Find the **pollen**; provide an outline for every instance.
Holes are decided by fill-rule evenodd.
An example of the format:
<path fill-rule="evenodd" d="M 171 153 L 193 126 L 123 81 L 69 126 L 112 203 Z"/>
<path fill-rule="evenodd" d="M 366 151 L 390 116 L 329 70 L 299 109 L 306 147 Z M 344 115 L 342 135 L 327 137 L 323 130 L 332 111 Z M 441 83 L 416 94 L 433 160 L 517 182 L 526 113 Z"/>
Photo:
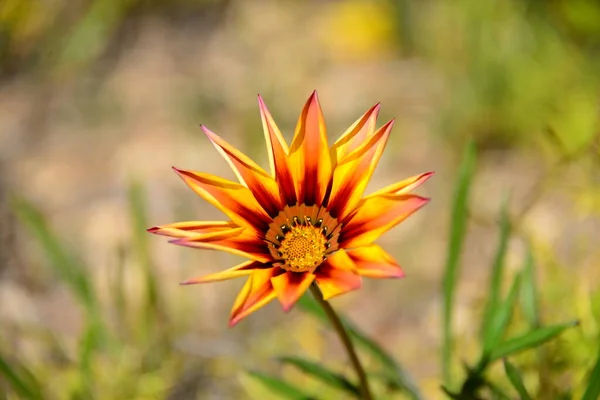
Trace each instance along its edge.
<path fill-rule="evenodd" d="M 282 268 L 292 272 L 311 272 L 323 262 L 327 249 L 327 240 L 323 235 L 320 229 L 310 225 L 299 225 L 291 227 L 284 237 L 278 250 L 282 261 Z"/>

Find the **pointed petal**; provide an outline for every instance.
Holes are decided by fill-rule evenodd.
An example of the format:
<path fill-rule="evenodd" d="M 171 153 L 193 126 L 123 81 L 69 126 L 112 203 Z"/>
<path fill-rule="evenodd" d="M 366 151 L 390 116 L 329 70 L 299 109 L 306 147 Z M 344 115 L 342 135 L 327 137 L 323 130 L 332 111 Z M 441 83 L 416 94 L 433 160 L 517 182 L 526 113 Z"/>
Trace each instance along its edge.
<path fill-rule="evenodd" d="M 344 250 L 339 250 L 330 257 L 315 270 L 316 280 L 325 300 L 329 299 L 333 297 L 361 287 L 362 281 L 361 277 L 354 272 L 355 264 L 349 256 Z"/>
<path fill-rule="evenodd" d="M 332 173 L 332 168 L 327 139 L 326 129 L 316 90 L 307 100 L 297 124 L 289 155 L 289 162 L 296 186 L 297 199 L 299 204 L 315 205 L 320 206 L 326 194 Z"/>
<path fill-rule="evenodd" d="M 254 271 L 250 276 L 235 301 L 231 311 L 229 326 L 232 327 L 248 315 L 265 305 L 276 297 L 271 281 L 271 278 L 278 275 L 282 270 L 279 268 L 270 268 L 268 269 Z"/>
<path fill-rule="evenodd" d="M 231 221 L 183 221 L 185 222 L 180 222 L 157 226 L 148 229 L 147 231 L 154 234 L 178 238 L 189 237 L 195 236 L 199 234 L 218 232 L 239 227 Z"/>
<path fill-rule="evenodd" d="M 254 261 L 247 261 L 236 266 L 223 271 L 208 274 L 181 282 L 181 285 L 187 285 L 220 281 L 232 279 L 237 277 L 250 275 L 255 271 L 261 269 L 269 268 L 270 265 Z"/>
<path fill-rule="evenodd" d="M 347 131 L 338 138 L 331 148 L 331 157 L 334 165 L 355 149 L 376 131 L 376 122 L 380 108 L 380 104 L 379 103 L 372 107 L 348 128 Z"/>
<path fill-rule="evenodd" d="M 222 211 L 235 223 L 240 226 L 244 226 L 259 231 L 265 231 L 268 229 L 269 217 L 258 203 L 249 189 L 244 186 L 231 181 L 208 174 L 193 171 L 181 170 L 174 168 L 185 183 L 191 188 L 201 197 Z"/>
<path fill-rule="evenodd" d="M 272 261 L 272 257 L 268 249 L 267 245 L 261 237 L 256 235 L 253 231 L 242 228 L 234 228 L 229 230 L 205 234 L 196 235 L 191 237 L 186 237 L 171 241 L 171 243 L 184 246 L 204 249 L 219 250 L 246 257 L 259 262 L 268 262 Z"/>
<path fill-rule="evenodd" d="M 282 202 L 291 206 L 296 204 L 296 191 L 293 178 L 288 162 L 288 146 L 279 129 L 275 123 L 270 113 L 261 96 L 259 94 L 258 99 L 260 112 L 268 152 L 271 174 L 275 179 L 279 187 Z"/>
<path fill-rule="evenodd" d="M 296 273 L 287 271 L 284 273 L 271 279 L 272 284 L 276 294 L 285 312 L 288 312 L 296 302 L 309 287 L 315 278 L 315 275 L 311 273 Z"/>
<path fill-rule="evenodd" d="M 200 127 L 218 151 L 228 163 L 236 175 L 241 184 L 249 188 L 255 198 L 265 211 L 272 217 L 276 216 L 283 207 L 279 193 L 278 185 L 274 179 L 251 159 L 204 126 Z"/>
<path fill-rule="evenodd" d="M 404 220 L 409 216 L 427 203 L 430 199 L 419 196 L 410 194 L 403 194 L 399 195 L 391 194 L 385 194 L 364 199 L 359 204 L 357 210 L 349 218 L 342 230 L 339 240 L 341 247 L 348 248 L 359 247 L 368 245 L 372 243 L 381 235 Z"/>
<path fill-rule="evenodd" d="M 404 273 L 394 259 L 378 245 L 371 245 L 369 246 L 361 247 L 347 251 L 348 254 L 356 266 L 356 271 L 359 275 L 371 278 L 399 278 L 404 277 Z"/>
<path fill-rule="evenodd" d="M 342 220 L 358 205 L 370 179 L 382 155 L 390 133 L 393 126 L 394 120 L 391 120 L 361 144 L 353 151 L 341 159 L 334 172 L 331 193 L 328 207 L 330 214 Z"/>
<path fill-rule="evenodd" d="M 417 175 L 411 177 L 385 187 L 365 197 L 368 198 L 384 194 L 406 194 L 414 189 L 419 186 L 433 176 L 434 171 L 429 172 Z"/>

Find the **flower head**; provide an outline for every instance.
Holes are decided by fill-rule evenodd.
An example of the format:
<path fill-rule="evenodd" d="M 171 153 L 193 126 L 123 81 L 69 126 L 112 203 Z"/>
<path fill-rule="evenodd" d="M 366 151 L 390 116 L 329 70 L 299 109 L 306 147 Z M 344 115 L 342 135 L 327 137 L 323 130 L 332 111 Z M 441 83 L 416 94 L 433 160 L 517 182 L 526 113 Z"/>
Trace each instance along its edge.
<path fill-rule="evenodd" d="M 172 243 L 196 248 L 221 250 L 240 255 L 250 260 L 227 270 L 188 280 L 182 284 L 204 283 L 246 276 L 248 280 L 234 303 L 230 321 L 230 327 L 276 297 L 287 312 L 314 281 L 326 299 L 360 288 L 362 276 L 373 278 L 398 278 L 404 275 L 395 260 L 374 242 L 383 234 L 427 203 L 428 199 L 409 192 L 432 176 L 432 172 L 411 177 L 363 197 L 365 189 L 381 156 L 393 125 L 393 120 L 376 130 L 379 103 L 371 108 L 350 127 L 331 147 L 328 143 L 325 124 L 316 91 L 307 101 L 299 118 L 292 143 L 289 148 L 260 95 L 258 99 L 269 158 L 270 174 L 264 170 L 244 154 L 202 125 L 202 129 L 239 178 L 237 183 L 208 174 L 174 168 L 185 183 L 201 197 L 222 211 L 231 221 L 193 221 L 176 223 L 150 228 L 150 232 L 175 238 Z"/>

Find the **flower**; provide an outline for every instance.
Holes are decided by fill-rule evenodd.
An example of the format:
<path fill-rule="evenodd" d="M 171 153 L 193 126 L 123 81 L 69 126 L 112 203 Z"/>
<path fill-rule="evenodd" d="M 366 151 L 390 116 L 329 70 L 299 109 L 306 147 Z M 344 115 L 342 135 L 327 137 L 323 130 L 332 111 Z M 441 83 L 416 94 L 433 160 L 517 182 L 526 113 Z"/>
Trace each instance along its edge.
<path fill-rule="evenodd" d="M 171 243 L 203 249 L 221 250 L 245 257 L 249 260 L 227 270 L 188 280 L 181 284 L 195 284 L 248 276 L 248 280 L 239 294 L 231 311 L 230 327 L 277 297 L 286 313 L 314 281 L 326 299 L 360 288 L 362 276 L 373 278 L 399 278 L 405 276 L 396 261 L 375 242 L 377 238 L 426 204 L 430 199 L 408 193 L 429 178 L 434 172 L 425 173 L 397 182 L 363 198 L 364 191 L 382 154 L 394 122 L 390 121 L 377 130 L 375 125 L 380 106 L 376 104 L 362 116 L 329 148 L 325 124 L 317 95 L 314 91 L 305 105 L 299 118 L 292 143 L 288 146 L 261 97 L 258 101 L 269 156 L 270 174 L 241 152 L 205 127 L 201 127 L 211 142 L 232 168 L 238 179 L 237 183 L 209 174 L 174 168 L 184 182 L 202 198 L 221 210 L 231 221 L 187 221 L 149 228 L 149 232 L 175 238 Z"/>

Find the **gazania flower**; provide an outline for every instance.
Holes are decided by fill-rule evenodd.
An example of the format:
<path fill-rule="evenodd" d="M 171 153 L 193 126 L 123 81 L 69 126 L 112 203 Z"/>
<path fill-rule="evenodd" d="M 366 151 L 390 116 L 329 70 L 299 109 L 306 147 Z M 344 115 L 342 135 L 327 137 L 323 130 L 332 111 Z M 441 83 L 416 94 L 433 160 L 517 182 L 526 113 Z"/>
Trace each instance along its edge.
<path fill-rule="evenodd" d="M 227 270 L 188 280 L 182 284 L 213 282 L 244 276 L 249 277 L 231 310 L 230 327 L 276 297 L 286 312 L 315 281 L 325 300 L 361 287 L 361 277 L 380 278 L 398 278 L 404 275 L 396 261 L 374 242 L 383 234 L 427 203 L 429 199 L 408 193 L 429 178 L 433 173 L 426 173 L 403 180 L 363 197 L 365 189 L 381 156 L 393 125 L 393 120 L 376 130 L 379 103 L 362 115 L 330 148 L 320 105 L 315 91 L 307 101 L 299 118 L 292 143 L 288 146 L 262 99 L 258 98 L 264 132 L 268 149 L 270 173 L 265 171 L 248 157 L 204 126 L 203 131 L 237 176 L 238 183 L 204 173 L 174 168 L 184 182 L 202 198 L 221 210 L 230 221 L 187 221 L 150 228 L 150 232 L 175 238 L 172 243 L 196 248 L 221 250 L 246 257 L 247 261 Z"/>

